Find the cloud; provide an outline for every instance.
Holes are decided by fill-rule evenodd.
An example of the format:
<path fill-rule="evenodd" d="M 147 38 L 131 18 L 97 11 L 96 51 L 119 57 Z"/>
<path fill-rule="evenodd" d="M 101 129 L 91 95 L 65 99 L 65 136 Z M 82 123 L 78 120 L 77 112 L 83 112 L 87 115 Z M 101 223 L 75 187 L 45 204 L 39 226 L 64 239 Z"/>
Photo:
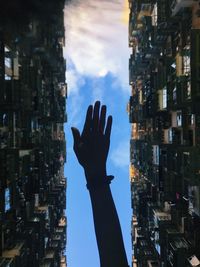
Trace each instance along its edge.
<path fill-rule="evenodd" d="M 67 71 L 66 76 L 66 77 L 68 85 L 68 95 L 77 95 L 79 91 L 79 88 L 83 86 L 85 83 L 85 81 L 83 77 L 72 68 L 71 68 Z"/>
<path fill-rule="evenodd" d="M 89 77 L 93 78 L 98 77 L 105 77 L 109 72 L 117 79 L 121 89 L 128 93 L 129 92 L 128 77 L 128 60 L 129 56 L 128 43 L 128 26 L 121 21 L 124 13 L 124 0 L 83 0 L 75 0 L 66 5 L 65 12 L 66 46 L 65 55 L 72 64 L 68 69 L 67 79 L 71 92 L 74 90 L 76 91 L 80 88 L 79 86 L 80 77 Z"/>
<path fill-rule="evenodd" d="M 71 95 L 70 100 L 70 105 L 67 105 L 68 109 L 67 111 L 68 117 L 68 124 L 70 127 L 73 126 L 78 127 L 82 120 L 82 118 L 81 107 L 84 101 L 84 100 L 83 96 L 78 96 L 76 92 L 75 94 Z"/>
<path fill-rule="evenodd" d="M 129 165 L 129 140 L 124 140 L 120 142 L 116 148 L 111 151 L 111 155 L 110 158 L 114 165 L 119 168 L 127 168 Z"/>

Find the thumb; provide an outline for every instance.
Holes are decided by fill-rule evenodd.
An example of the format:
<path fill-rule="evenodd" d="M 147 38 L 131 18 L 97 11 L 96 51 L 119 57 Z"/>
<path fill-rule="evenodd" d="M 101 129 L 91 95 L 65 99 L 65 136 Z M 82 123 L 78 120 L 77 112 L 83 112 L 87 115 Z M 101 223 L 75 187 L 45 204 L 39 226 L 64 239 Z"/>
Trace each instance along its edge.
<path fill-rule="evenodd" d="M 75 127 L 71 127 L 73 137 L 74 141 L 74 147 L 80 143 L 80 139 L 81 139 L 79 130 L 76 128 Z"/>

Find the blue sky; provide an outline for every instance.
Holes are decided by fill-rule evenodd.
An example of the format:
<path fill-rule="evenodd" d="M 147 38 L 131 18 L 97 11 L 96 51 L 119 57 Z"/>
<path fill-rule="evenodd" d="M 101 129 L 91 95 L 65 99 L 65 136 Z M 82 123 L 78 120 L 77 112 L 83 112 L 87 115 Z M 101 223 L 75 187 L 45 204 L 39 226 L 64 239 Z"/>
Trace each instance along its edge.
<path fill-rule="evenodd" d="M 76 159 L 73 150 L 72 137 L 70 127 L 74 126 L 82 130 L 87 106 L 97 100 L 101 100 L 103 104 L 107 104 L 108 114 L 113 114 L 113 125 L 111 139 L 111 144 L 107 167 L 108 173 L 115 176 L 111 186 L 112 191 L 120 220 L 129 262 L 131 262 L 131 238 L 130 234 L 131 214 L 129 172 L 129 149 L 130 127 L 128 121 L 128 116 L 126 109 L 130 93 L 128 82 L 128 59 L 130 53 L 128 47 L 128 27 L 124 20 L 126 16 L 125 2 L 122 0 L 88 0 L 82 1 L 76 0 L 69 3 L 65 10 L 66 46 L 64 53 L 67 60 L 67 71 L 68 95 L 67 104 L 68 122 L 66 125 L 67 153 L 67 162 L 65 171 L 68 185 L 67 192 L 67 215 L 68 219 L 67 248 L 68 267 L 99 267 L 99 260 L 94 231 L 90 201 L 83 172 Z"/>

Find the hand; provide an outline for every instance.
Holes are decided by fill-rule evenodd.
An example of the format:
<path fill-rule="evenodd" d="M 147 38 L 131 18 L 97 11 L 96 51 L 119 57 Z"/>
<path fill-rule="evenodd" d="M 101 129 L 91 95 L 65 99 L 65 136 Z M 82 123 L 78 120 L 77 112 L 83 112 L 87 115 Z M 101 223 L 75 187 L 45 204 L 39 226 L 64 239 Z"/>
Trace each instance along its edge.
<path fill-rule="evenodd" d="M 99 177 L 101 176 L 102 178 L 106 176 L 106 162 L 108 154 L 110 143 L 110 138 L 112 123 L 112 116 L 109 116 L 106 123 L 106 107 L 104 104 L 101 108 L 101 111 L 99 115 L 100 107 L 100 103 L 98 100 L 93 107 L 91 104 L 88 108 L 85 121 L 84 127 L 81 135 L 77 128 L 72 127 L 72 132 L 74 140 L 74 150 L 76 155 L 79 162 L 83 167 L 86 175 L 86 179 L 93 179 L 98 176 Z"/>

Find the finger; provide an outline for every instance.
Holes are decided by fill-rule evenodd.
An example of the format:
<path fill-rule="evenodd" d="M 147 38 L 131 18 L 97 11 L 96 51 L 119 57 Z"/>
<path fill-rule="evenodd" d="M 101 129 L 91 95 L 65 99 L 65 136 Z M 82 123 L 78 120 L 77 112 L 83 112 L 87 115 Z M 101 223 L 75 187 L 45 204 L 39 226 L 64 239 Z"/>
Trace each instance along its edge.
<path fill-rule="evenodd" d="M 87 110 L 85 122 L 84 127 L 82 132 L 82 136 L 83 136 L 89 132 L 91 128 L 92 118 L 93 107 L 94 106 L 90 105 Z"/>
<path fill-rule="evenodd" d="M 107 120 L 107 123 L 105 131 L 105 136 L 108 141 L 110 138 L 111 131 L 112 125 L 112 116 L 109 116 Z"/>
<path fill-rule="evenodd" d="M 100 102 L 101 101 L 96 101 L 94 106 L 94 110 L 92 122 L 92 127 L 94 131 L 98 131 L 99 117 Z"/>
<path fill-rule="evenodd" d="M 106 112 L 106 107 L 104 104 L 101 109 L 100 117 L 99 124 L 99 130 L 102 134 L 104 131 L 105 124 Z"/>
<path fill-rule="evenodd" d="M 71 127 L 73 137 L 74 141 L 74 151 L 79 144 L 81 139 L 79 130 L 77 128 L 73 127 Z"/>

